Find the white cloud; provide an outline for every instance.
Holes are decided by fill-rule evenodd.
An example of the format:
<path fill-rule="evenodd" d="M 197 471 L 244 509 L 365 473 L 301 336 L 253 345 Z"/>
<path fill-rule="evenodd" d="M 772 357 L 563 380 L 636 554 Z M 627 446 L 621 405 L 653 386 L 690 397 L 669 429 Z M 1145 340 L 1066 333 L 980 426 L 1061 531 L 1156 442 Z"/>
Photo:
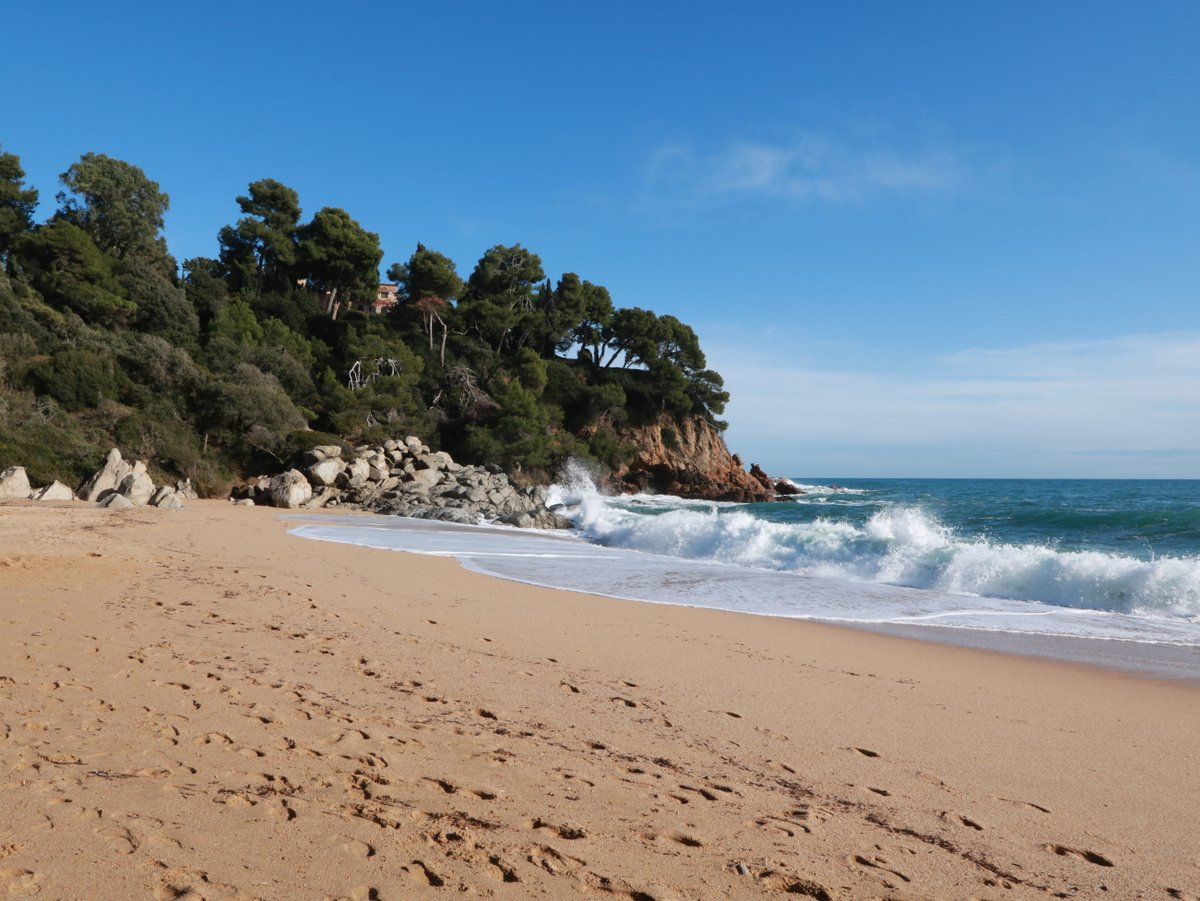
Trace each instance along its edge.
<path fill-rule="evenodd" d="M 1200 332 L 1126 336 L 1110 340 L 1032 345 L 1001 350 L 970 349 L 930 360 L 922 366 L 881 373 L 763 358 L 761 349 L 706 344 L 711 364 L 723 374 L 732 393 L 730 443 L 750 458 L 794 474 L 971 476 L 1200 477 Z"/>
<path fill-rule="evenodd" d="M 663 146 L 654 153 L 648 167 L 648 186 L 655 195 L 680 202 L 746 198 L 774 199 L 800 203 L 815 202 L 840 203 L 858 201 L 883 193 L 925 193 L 947 190 L 963 182 L 965 169 L 958 153 L 942 147 L 907 153 L 884 147 L 861 147 L 813 134 L 803 134 L 786 143 L 738 142 L 716 151 L 704 151 L 678 144 Z"/>

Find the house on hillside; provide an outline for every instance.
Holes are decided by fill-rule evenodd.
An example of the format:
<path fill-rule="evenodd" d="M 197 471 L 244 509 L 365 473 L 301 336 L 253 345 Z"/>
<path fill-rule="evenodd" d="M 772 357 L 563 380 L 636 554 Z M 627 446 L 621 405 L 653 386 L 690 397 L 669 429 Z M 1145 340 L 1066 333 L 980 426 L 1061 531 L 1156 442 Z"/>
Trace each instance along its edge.
<path fill-rule="evenodd" d="M 356 298 L 349 301 L 349 309 L 367 315 L 376 315 L 385 313 L 392 309 L 398 301 L 398 284 L 380 283 L 375 297 L 368 299 Z M 332 292 L 327 291 L 320 294 L 320 300 L 327 313 L 335 320 L 342 305 L 342 298 L 335 300 Z"/>
<path fill-rule="evenodd" d="M 398 301 L 398 284 L 380 283 L 375 298 L 365 299 L 353 299 L 350 305 L 351 309 L 370 315 L 376 315 L 386 313 L 392 309 Z"/>

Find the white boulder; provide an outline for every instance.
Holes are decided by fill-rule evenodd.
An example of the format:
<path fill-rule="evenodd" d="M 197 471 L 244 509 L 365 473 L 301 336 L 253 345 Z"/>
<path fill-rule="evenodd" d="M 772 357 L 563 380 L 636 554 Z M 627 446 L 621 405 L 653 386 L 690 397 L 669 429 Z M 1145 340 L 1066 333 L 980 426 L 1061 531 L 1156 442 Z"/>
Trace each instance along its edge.
<path fill-rule="evenodd" d="M 29 499 L 32 493 L 31 487 L 24 466 L 11 466 L 0 472 L 0 499 L 14 498 L 21 499 Z"/>
<path fill-rule="evenodd" d="M 104 466 L 85 482 L 78 492 L 80 499 L 91 502 L 99 500 L 105 494 L 116 490 L 121 483 L 134 469 L 123 460 L 119 449 L 113 448 L 109 453 Z"/>
<path fill-rule="evenodd" d="M 291 469 L 271 479 L 268 491 L 273 505 L 277 507 L 290 508 L 300 507 L 312 497 L 312 487 L 304 474 L 295 469 Z"/>
<path fill-rule="evenodd" d="M 56 480 L 50 484 L 34 492 L 32 498 L 39 501 L 54 501 L 75 500 L 74 492 L 66 485 Z"/>

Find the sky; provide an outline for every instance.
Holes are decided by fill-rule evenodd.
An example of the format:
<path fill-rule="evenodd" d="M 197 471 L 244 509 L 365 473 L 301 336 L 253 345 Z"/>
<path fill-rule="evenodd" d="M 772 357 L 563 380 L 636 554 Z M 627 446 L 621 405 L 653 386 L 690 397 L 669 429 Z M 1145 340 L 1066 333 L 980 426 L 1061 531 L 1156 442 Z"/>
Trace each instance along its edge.
<path fill-rule="evenodd" d="M 30 184 L 42 191 L 41 218 L 54 212 L 58 175 L 85 152 L 105 153 L 139 166 L 172 197 L 165 235 L 176 258 L 217 255 L 216 231 L 239 217 L 235 199 L 255 179 L 274 178 L 298 190 L 306 218 L 325 206 L 341 207 L 381 238 L 385 264 L 406 260 L 419 241 L 452 257 L 465 277 L 488 246 L 519 243 L 538 254 L 552 279 L 569 270 L 609 288 L 616 304 L 673 314 L 691 325 L 731 393 L 726 438 L 732 449 L 775 474 L 800 476 L 1200 478 L 1200 16 L 1200 4 L 1188 2 L 747 2 L 437 2 L 82 3 L 10 4 L 2 16 L 0 146 L 20 156 Z"/>

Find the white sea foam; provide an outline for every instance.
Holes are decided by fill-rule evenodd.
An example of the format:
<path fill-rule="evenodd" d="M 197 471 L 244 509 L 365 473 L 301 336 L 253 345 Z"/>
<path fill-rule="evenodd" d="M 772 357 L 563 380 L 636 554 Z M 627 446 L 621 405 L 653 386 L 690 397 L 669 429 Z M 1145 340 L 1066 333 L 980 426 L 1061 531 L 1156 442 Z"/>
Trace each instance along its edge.
<path fill-rule="evenodd" d="M 959 537 L 933 516 L 916 507 L 887 507 L 876 511 L 861 525 L 822 517 L 803 523 L 770 521 L 734 506 L 649 498 L 607 498 L 598 493 L 582 469 L 572 469 L 550 497 L 589 539 L 603 545 L 683 558 L 820 577 L 908 587 L 969 596 L 981 596 L 1148 616 L 1165 616 L 1200 623 L 1200 557 L 1143 560 L 1100 551 L 1062 551 L 1048 546 L 1007 544 Z"/>
<path fill-rule="evenodd" d="M 1200 559 L 1160 557 L 1151 561 L 1096 551 L 1062 551 L 1052 547 L 966 540 L 918 507 L 880 506 L 859 523 L 822 517 L 800 522 L 771 520 L 743 506 L 649 495 L 603 497 L 578 467 L 551 490 L 550 504 L 578 524 L 576 533 L 551 533 L 502 527 L 466 526 L 393 517 L 308 517 L 295 532 L 304 537 L 457 558 L 467 568 L 506 579 L 627 599 L 803 619 L 1131 641 L 1200 649 Z"/>
<path fill-rule="evenodd" d="M 971 598 L 936 590 L 918 590 L 885 584 L 817 577 L 708 561 L 684 559 L 592 544 L 575 536 L 501 527 L 469 526 L 384 516 L 374 518 L 322 516 L 293 518 L 302 521 L 293 533 L 306 538 L 455 558 L 469 569 L 510 580 L 619 598 L 774 616 L 865 625 L 903 625 L 1080 638 L 1109 639 L 1200 648 L 1200 630 L 1194 624 L 1157 617 L 1140 617 L 1104 611 L 1073 609 L 1015 600 L 981 597 Z"/>

